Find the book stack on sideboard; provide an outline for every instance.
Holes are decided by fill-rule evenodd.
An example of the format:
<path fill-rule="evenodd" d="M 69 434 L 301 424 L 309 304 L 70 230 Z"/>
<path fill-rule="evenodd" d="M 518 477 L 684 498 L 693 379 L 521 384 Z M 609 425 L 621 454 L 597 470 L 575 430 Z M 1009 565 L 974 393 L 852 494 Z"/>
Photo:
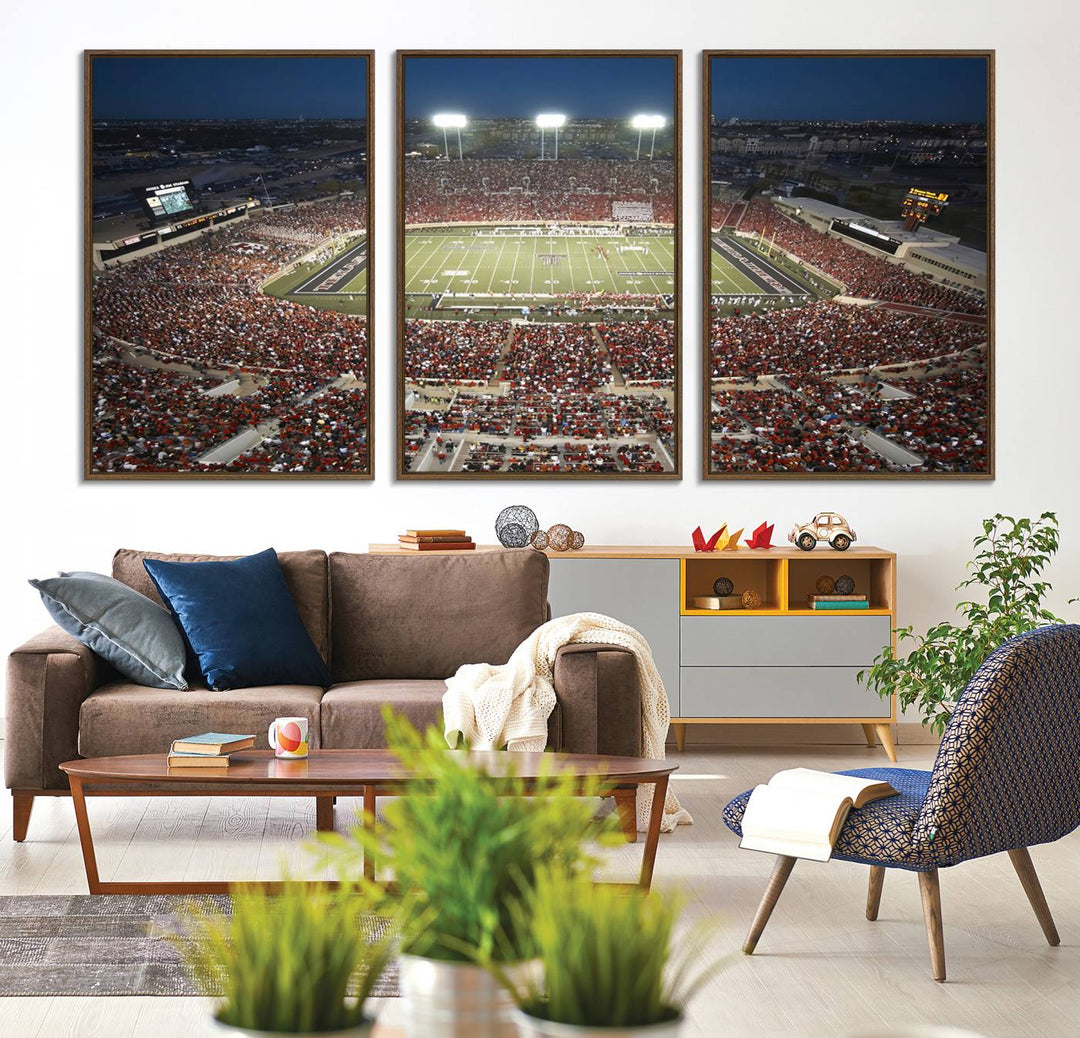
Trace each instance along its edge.
<path fill-rule="evenodd" d="M 429 551 L 453 551 L 474 550 L 476 546 L 471 537 L 463 530 L 441 529 L 414 529 L 398 536 L 399 547 L 405 550 L 422 552 Z"/>

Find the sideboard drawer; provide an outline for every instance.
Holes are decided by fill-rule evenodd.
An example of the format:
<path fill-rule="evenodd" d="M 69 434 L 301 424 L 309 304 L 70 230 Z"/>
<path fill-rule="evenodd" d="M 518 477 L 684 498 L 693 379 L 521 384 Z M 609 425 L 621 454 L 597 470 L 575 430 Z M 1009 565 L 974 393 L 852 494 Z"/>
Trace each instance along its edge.
<path fill-rule="evenodd" d="M 681 672 L 681 701 L 683 717 L 708 718 L 716 717 L 793 718 L 806 717 L 888 719 L 891 714 L 891 702 L 857 684 L 858 667 L 682 667 Z"/>
<path fill-rule="evenodd" d="M 891 616 L 738 616 L 722 615 L 714 617 L 681 617 L 681 664 L 685 667 L 749 667 L 788 666 L 799 667 L 840 666 L 863 667 L 869 665 L 891 640 Z"/>

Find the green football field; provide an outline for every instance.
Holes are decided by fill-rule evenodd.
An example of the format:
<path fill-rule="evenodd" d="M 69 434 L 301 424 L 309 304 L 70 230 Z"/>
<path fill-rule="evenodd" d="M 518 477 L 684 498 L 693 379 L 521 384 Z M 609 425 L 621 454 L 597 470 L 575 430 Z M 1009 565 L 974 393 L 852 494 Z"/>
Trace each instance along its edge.
<path fill-rule="evenodd" d="M 286 274 L 264 286 L 263 290 L 268 294 L 297 303 L 344 313 L 367 315 L 367 241 L 364 235 L 344 243 L 335 249 L 333 255 L 322 263 L 310 262 L 301 263 L 296 270 Z"/>
<path fill-rule="evenodd" d="M 444 295 L 442 306 L 475 304 L 479 305 L 526 304 L 569 294 L 599 292 L 644 295 L 672 295 L 675 291 L 674 241 L 671 235 L 592 236 L 562 232 L 558 235 L 528 235 L 500 234 L 463 228 L 459 231 L 412 230 L 405 234 L 405 292 L 412 296 Z"/>

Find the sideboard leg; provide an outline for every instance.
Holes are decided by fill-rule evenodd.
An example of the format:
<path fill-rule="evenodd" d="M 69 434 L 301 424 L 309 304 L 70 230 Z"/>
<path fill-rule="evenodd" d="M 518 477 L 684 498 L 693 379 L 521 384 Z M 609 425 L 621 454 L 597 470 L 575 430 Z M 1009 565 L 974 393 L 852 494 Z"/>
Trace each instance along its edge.
<path fill-rule="evenodd" d="M 892 733 L 891 723 L 877 723 L 875 727 L 876 732 L 891 762 L 897 762 L 897 755 Z"/>
<path fill-rule="evenodd" d="M 865 736 L 867 747 L 872 749 L 876 747 L 877 743 L 875 734 L 874 725 L 870 723 L 863 723 L 861 726 Z"/>
<path fill-rule="evenodd" d="M 686 732 L 687 725 L 684 723 L 673 723 L 672 727 L 674 731 L 677 749 L 682 752 L 685 748 Z"/>

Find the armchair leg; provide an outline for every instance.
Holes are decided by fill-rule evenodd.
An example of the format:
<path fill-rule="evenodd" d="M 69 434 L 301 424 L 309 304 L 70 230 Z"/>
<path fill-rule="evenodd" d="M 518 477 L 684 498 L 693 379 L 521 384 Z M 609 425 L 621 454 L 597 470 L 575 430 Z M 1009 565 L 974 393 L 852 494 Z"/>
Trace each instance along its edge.
<path fill-rule="evenodd" d="M 777 859 L 767 887 L 749 930 L 742 949 L 743 953 L 748 955 L 753 954 L 759 939 L 769 919 L 797 859 L 793 857 L 780 855 Z"/>
<path fill-rule="evenodd" d="M 13 842 L 23 842 L 26 837 L 34 800 L 34 794 L 21 791 L 12 790 L 13 804 Z"/>
<path fill-rule="evenodd" d="M 871 921 L 877 920 L 886 868 L 878 866 L 870 866 L 869 882 L 866 905 L 866 918 Z"/>
<path fill-rule="evenodd" d="M 933 979 L 938 982 L 944 982 L 946 978 L 943 930 L 938 872 L 936 868 L 929 871 L 917 873 L 930 952 Z"/>
<path fill-rule="evenodd" d="M 1050 946 L 1059 946 L 1060 938 L 1046 900 L 1028 850 L 1023 848 L 1008 851 L 1010 859 Z"/>

